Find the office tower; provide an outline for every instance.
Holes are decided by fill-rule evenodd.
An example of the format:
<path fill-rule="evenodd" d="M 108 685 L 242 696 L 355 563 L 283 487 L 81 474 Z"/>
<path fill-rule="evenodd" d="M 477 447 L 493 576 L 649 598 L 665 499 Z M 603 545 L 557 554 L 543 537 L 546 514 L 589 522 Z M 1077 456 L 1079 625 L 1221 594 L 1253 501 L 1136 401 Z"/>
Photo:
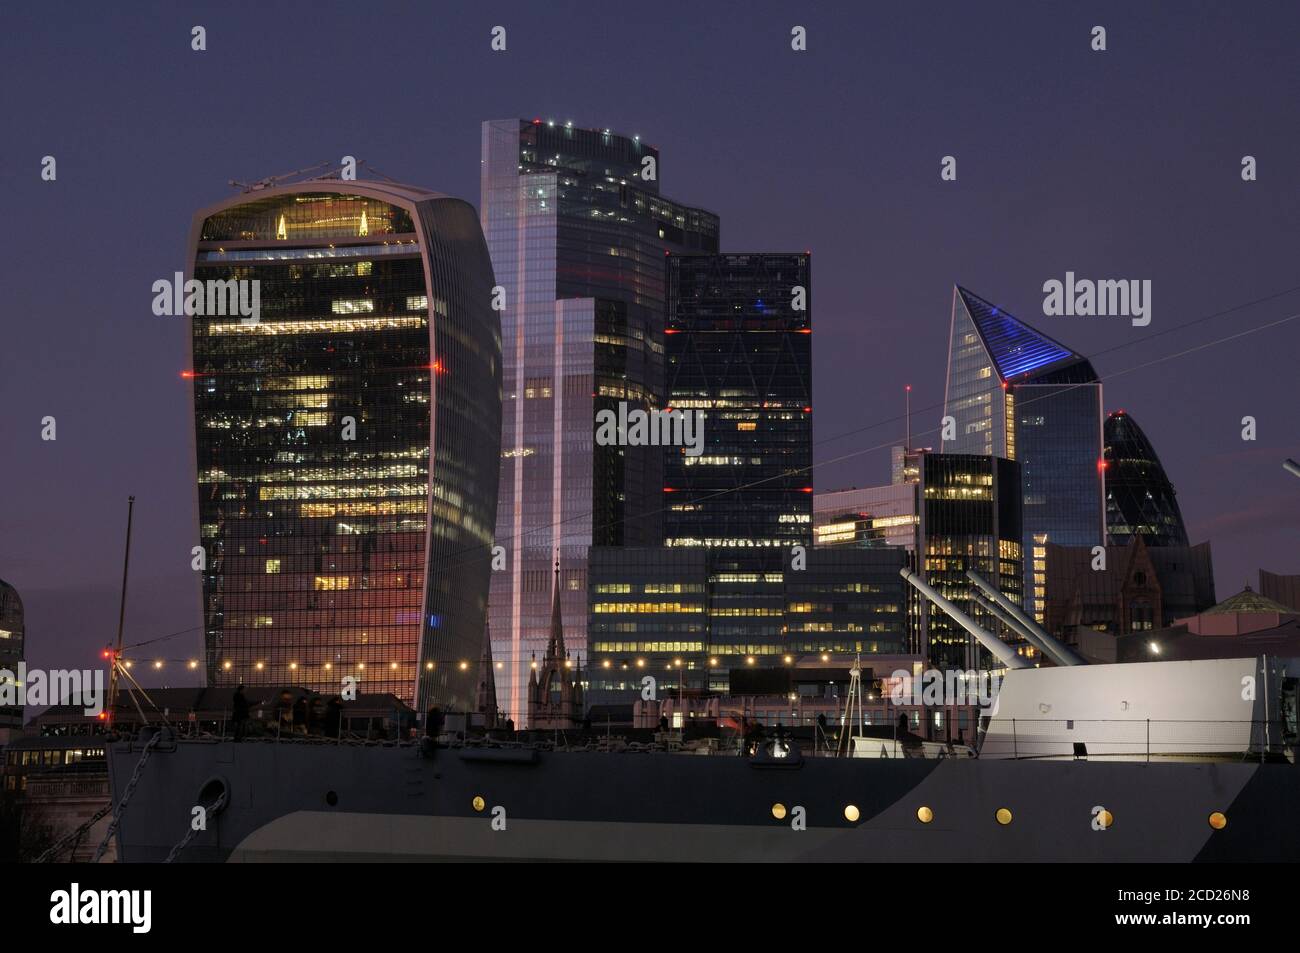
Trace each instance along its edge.
<path fill-rule="evenodd" d="M 191 230 L 190 259 L 198 282 L 259 282 L 261 315 L 255 320 L 229 314 L 195 313 L 191 321 L 192 391 L 197 466 L 199 538 L 205 552 L 203 602 L 209 684 L 301 685 L 332 694 L 352 675 L 363 692 L 391 692 L 409 703 L 467 708 L 475 702 L 475 671 L 484 625 L 499 456 L 501 365 L 499 322 L 491 306 L 493 272 L 475 213 L 466 202 L 411 187 L 385 183 L 318 179 L 254 189 L 197 213 Z"/>
<path fill-rule="evenodd" d="M 1143 536 L 1147 545 L 1187 547 L 1188 539 L 1173 485 L 1167 477 L 1150 441 L 1134 419 L 1122 409 L 1107 416 L 1104 427 L 1105 490 L 1107 531 L 1110 544 L 1123 545 L 1136 536 Z"/>
<path fill-rule="evenodd" d="M 1300 574 L 1277 574 L 1261 569 L 1259 573 L 1259 591 L 1264 596 L 1300 612 Z"/>
<path fill-rule="evenodd" d="M 588 628 L 591 652 L 588 664 L 589 698 L 600 703 L 625 700 L 642 689 L 644 677 L 653 676 L 658 693 L 686 691 L 727 694 L 734 672 L 781 665 L 794 666 L 828 657 L 903 655 L 908 646 L 908 590 L 899 572 L 908 559 L 903 548 L 809 548 L 803 569 L 737 572 L 705 547 L 593 547 L 590 552 L 591 607 Z"/>
<path fill-rule="evenodd" d="M 715 252 L 718 246 L 718 217 L 671 201 L 659 195 L 659 153 L 638 138 L 558 123 L 512 119 L 482 125 L 481 215 L 498 285 L 502 292 L 504 408 L 496 543 L 504 548 L 505 568 L 492 575 L 491 630 L 502 679 L 502 707 L 511 718 L 523 720 L 530 656 L 546 651 L 552 595 L 553 560 L 558 551 L 567 645 L 576 656 L 586 652 L 587 550 L 592 545 L 658 545 L 662 539 L 662 448 L 595 444 L 595 417 L 602 410 L 662 408 L 663 400 L 664 254 L 671 251 Z"/>
<path fill-rule="evenodd" d="M 1000 624 L 975 600 L 975 588 L 964 573 L 973 569 L 1017 605 L 1023 605 L 1023 562 L 1019 463 L 999 457 L 974 454 L 925 454 L 921 458 L 919 492 L 920 499 L 917 547 L 925 580 L 987 631 L 998 633 Z M 962 627 L 927 600 L 923 599 L 917 629 L 917 651 L 936 667 L 966 670 L 989 667 L 990 657 Z"/>
<path fill-rule="evenodd" d="M 912 551 L 915 547 L 915 533 L 918 520 L 916 483 L 907 482 L 878 487 L 854 488 L 832 491 L 817 491 L 813 497 L 814 542 L 817 547 L 847 545 L 863 547 L 899 546 Z M 919 462 L 924 455 L 908 455 L 917 462 L 919 480 Z"/>
<path fill-rule="evenodd" d="M 665 454 L 664 489 L 665 546 L 703 546 L 736 560 L 736 569 L 779 569 L 781 548 L 812 542 L 811 299 L 809 254 L 765 254 L 673 255 L 667 259 L 668 284 L 667 351 L 667 400 L 672 408 L 703 415 L 703 453 L 692 456 L 682 447 L 670 447 Z"/>
<path fill-rule="evenodd" d="M 10 673 L 16 688 L 18 665 L 24 659 L 25 629 L 23 604 L 16 588 L 0 579 L 0 670 Z M 6 706 L 0 705 L 0 729 L 22 729 L 24 711 L 22 705 Z"/>
<path fill-rule="evenodd" d="M 1101 384 L 1088 360 L 963 288 L 954 287 L 944 416 L 953 418 L 956 434 L 942 443 L 944 453 L 987 454 L 1019 462 L 1023 484 L 1023 550 L 1027 553 L 1025 607 L 1041 621 L 1045 582 L 1045 545 L 1092 546 L 1102 544 L 1105 531 L 1102 441 Z"/>

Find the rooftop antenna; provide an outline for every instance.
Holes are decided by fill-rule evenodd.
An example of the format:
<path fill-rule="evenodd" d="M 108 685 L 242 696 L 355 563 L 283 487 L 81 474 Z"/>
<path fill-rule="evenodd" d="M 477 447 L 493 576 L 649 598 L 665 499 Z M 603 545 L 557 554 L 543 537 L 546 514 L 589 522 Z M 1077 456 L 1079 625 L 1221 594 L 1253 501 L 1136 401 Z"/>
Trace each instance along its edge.
<path fill-rule="evenodd" d="M 302 176 L 324 169 L 334 167 L 334 162 L 326 161 L 306 168 L 279 175 L 269 176 L 251 183 L 247 183 L 232 179 L 227 182 L 231 187 L 241 189 L 245 192 L 259 191 L 274 186 L 280 182 Z M 315 177 L 320 178 L 331 178 L 330 174 L 326 173 Z M 363 159 L 357 166 L 365 164 Z"/>
<path fill-rule="evenodd" d="M 905 405 L 906 433 L 904 449 L 904 460 L 911 451 L 911 436 L 910 413 L 910 396 L 911 386 L 909 384 L 905 386 Z"/>

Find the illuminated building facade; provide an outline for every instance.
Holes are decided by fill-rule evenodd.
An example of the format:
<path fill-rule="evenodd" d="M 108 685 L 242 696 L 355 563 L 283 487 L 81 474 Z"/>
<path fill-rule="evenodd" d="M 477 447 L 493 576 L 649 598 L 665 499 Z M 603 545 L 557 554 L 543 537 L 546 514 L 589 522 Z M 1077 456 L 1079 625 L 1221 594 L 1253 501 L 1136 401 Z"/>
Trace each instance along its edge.
<path fill-rule="evenodd" d="M 659 194 L 659 153 L 638 138 L 561 123 L 512 119 L 482 125 L 481 217 L 498 285 L 502 291 L 504 406 L 496 542 L 504 548 L 505 568 L 492 574 L 491 629 L 505 713 L 522 721 L 531 656 L 544 653 L 548 642 L 554 556 L 559 553 L 562 603 L 570 651 L 586 649 L 587 550 L 590 546 L 657 545 L 661 542 L 662 448 L 596 445 L 595 414 L 625 402 L 631 411 L 663 407 L 664 255 L 670 251 L 716 252 L 719 226 L 716 215 L 670 201 Z"/>
<path fill-rule="evenodd" d="M 905 482 L 886 486 L 815 492 L 813 500 L 814 546 L 857 546 L 862 547 L 897 546 L 914 551 L 917 521 L 917 483 Z M 923 455 L 908 455 L 915 461 L 923 460 Z"/>
<path fill-rule="evenodd" d="M 666 546 L 702 546 L 728 553 L 741 568 L 772 569 L 780 566 L 780 549 L 812 542 L 812 402 L 810 254 L 671 255 L 667 258 L 668 310 L 666 334 L 668 403 L 671 407 L 704 415 L 702 453 L 694 457 L 676 446 L 665 453 L 664 492 L 664 538 Z"/>
<path fill-rule="evenodd" d="M 964 288 L 954 287 L 945 414 L 955 420 L 955 435 L 941 444 L 945 453 L 992 455 L 1019 462 L 1023 484 L 1023 550 L 1032 557 L 1026 567 L 1025 607 L 1041 622 L 1045 592 L 1045 545 L 1092 546 L 1103 544 L 1105 531 L 1102 436 L 1102 387 L 1089 361 Z"/>
<path fill-rule="evenodd" d="M 1174 490 L 1149 439 L 1131 416 L 1122 410 L 1109 414 L 1104 425 L 1105 481 L 1107 531 L 1110 543 L 1123 546 L 1136 536 L 1144 537 L 1147 545 L 1187 547 L 1188 538 Z"/>
<path fill-rule="evenodd" d="M 16 589 L 5 581 L 0 580 L 0 669 L 13 673 L 16 680 L 19 663 L 24 659 L 25 627 L 23 603 Z M 21 705 L 0 706 L 0 733 L 6 729 L 18 729 L 22 728 L 24 711 Z"/>
<path fill-rule="evenodd" d="M 975 587 L 964 574 L 973 569 L 1017 605 L 1023 605 L 1023 564 L 1019 465 L 1014 461 L 986 455 L 926 453 L 921 460 L 919 492 L 920 498 L 917 549 L 923 560 L 923 574 L 928 583 L 987 631 L 998 633 L 999 623 L 974 600 Z M 974 638 L 934 605 L 923 598 L 917 626 L 918 649 L 936 668 L 989 668 L 990 657 Z M 1027 646 L 1018 647 L 1023 654 L 1032 654 Z"/>
<path fill-rule="evenodd" d="M 392 693 L 407 703 L 461 708 L 475 701 L 475 670 L 484 625 L 499 457 L 501 362 L 499 323 L 490 303 L 494 276 L 477 217 L 468 203 L 424 190 L 385 183 L 320 179 L 250 191 L 196 214 L 191 231 L 190 258 L 197 281 L 259 281 L 260 318 L 195 313 L 190 323 L 192 393 L 197 467 L 199 539 L 204 551 L 203 598 L 208 684 L 299 685 L 333 695 L 346 675 L 357 677 L 362 693 Z"/>
<path fill-rule="evenodd" d="M 891 656 L 906 653 L 908 594 L 899 572 L 907 558 L 903 549 L 808 549 L 804 569 L 794 570 L 788 564 L 773 571 L 737 570 L 720 552 L 702 547 L 595 548 L 590 553 L 589 698 L 602 702 L 619 700 L 641 690 L 643 677 L 652 675 L 661 694 L 680 690 L 726 694 L 733 671 L 865 656 Z"/>

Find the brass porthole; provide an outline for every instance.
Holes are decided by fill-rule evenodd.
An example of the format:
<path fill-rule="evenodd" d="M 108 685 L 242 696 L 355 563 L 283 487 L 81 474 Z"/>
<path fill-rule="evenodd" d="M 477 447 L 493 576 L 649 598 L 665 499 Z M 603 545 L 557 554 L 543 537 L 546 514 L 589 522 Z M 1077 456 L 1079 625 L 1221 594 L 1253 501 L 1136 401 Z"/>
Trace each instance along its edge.
<path fill-rule="evenodd" d="M 1216 811 L 1210 814 L 1208 818 L 1209 826 L 1215 830 L 1221 830 L 1225 828 L 1227 823 L 1227 819 L 1224 813 Z"/>
<path fill-rule="evenodd" d="M 927 806 L 921 806 L 916 813 L 917 819 L 924 824 L 928 824 L 932 822 L 934 817 L 934 814 L 931 808 Z"/>
<path fill-rule="evenodd" d="M 472 806 L 476 812 L 481 812 L 485 809 L 486 805 L 485 799 L 481 796 L 475 796 L 472 802 Z"/>
<path fill-rule="evenodd" d="M 778 802 L 773 804 L 771 808 L 771 812 L 773 817 L 778 820 L 784 819 L 787 815 L 787 810 L 784 804 Z"/>
<path fill-rule="evenodd" d="M 998 823 L 1004 826 L 1009 825 L 1013 819 L 1013 815 L 1011 811 L 1005 807 L 998 809 L 995 816 Z"/>

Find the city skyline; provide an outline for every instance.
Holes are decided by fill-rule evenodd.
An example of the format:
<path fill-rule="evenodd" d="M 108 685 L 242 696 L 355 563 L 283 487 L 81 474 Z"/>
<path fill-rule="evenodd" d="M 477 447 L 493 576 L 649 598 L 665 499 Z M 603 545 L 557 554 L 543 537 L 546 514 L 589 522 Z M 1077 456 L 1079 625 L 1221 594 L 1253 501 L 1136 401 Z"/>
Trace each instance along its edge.
<path fill-rule="evenodd" d="M 1297 199 L 1282 183 L 1297 151 L 1296 133 L 1266 119 L 1269 107 L 1244 95 L 1242 108 L 1224 91 L 1201 82 L 1179 59 L 1193 41 L 1181 25 L 1160 36 L 1165 73 L 1219 105 L 1212 134 L 1182 113 L 1171 90 L 1159 85 L 1148 93 L 1183 125 L 1163 137 L 1141 134 L 1104 75 L 1095 91 L 1060 90 L 1082 104 L 1100 96 L 1137 149 L 1102 149 L 1099 124 L 1074 139 L 1089 162 L 1076 165 L 1026 140 L 1065 129 L 1036 100 L 1019 100 L 1029 118 L 995 115 L 997 134 L 960 122 L 942 133 L 964 95 L 937 82 L 917 93 L 942 113 L 917 129 L 892 112 L 884 118 L 916 135 L 906 146 L 869 152 L 877 182 L 862 205 L 877 212 L 877 231 L 849 230 L 821 182 L 777 193 L 764 189 L 776 171 L 846 161 L 834 133 L 792 117 L 792 137 L 823 144 L 816 160 L 773 139 L 727 164 L 717 142 L 740 139 L 744 121 L 662 111 L 675 86 L 627 101 L 584 87 L 580 72 L 558 80 L 530 115 L 639 133 L 664 151 L 664 191 L 727 218 L 722 249 L 808 247 L 818 263 L 818 326 L 812 342 L 817 394 L 814 487 L 886 484 L 889 446 L 902 441 L 902 386 L 913 385 L 914 442 L 936 445 L 943 373 L 934 354 L 946 330 L 945 299 L 954 281 L 973 288 L 1090 358 L 1106 385 L 1106 412 L 1126 406 L 1144 423 L 1176 488 L 1191 540 L 1214 543 L 1216 574 L 1225 593 L 1263 569 L 1296 573 L 1294 481 L 1280 466 L 1300 448 L 1295 413 L 1286 414 L 1286 374 L 1300 334 L 1294 322 L 1133 373 L 1119 372 L 1291 314 L 1300 306 L 1294 294 L 1162 338 L 1150 335 L 1283 291 L 1290 284 L 1285 241 Z M 16 212 L 30 241 L 12 246 L 17 276 L 10 311 L 45 319 L 10 323 L 4 381 L 9 505 L 0 514 L 0 574 L 24 595 L 32 665 L 85 664 L 113 634 L 127 493 L 138 495 L 127 643 L 195 627 L 196 581 L 190 569 L 192 486 L 186 479 L 183 322 L 150 316 L 148 285 L 183 263 L 183 224 L 194 207 L 218 201 L 224 179 L 280 173 L 334 153 L 367 158 L 388 174 L 474 201 L 478 121 L 521 111 L 518 71 L 493 92 L 448 105 L 443 124 L 414 138 L 381 133 L 356 144 L 312 127 L 280 132 L 254 153 L 243 143 L 184 158 L 136 117 L 130 135 L 147 146 L 103 154 L 30 114 L 27 103 L 7 177 L 21 184 Z M 1154 278 L 1155 322 L 1144 331 L 1121 319 L 1040 317 L 1041 283 L 1066 272 Z M 149 226 L 138 243 L 85 263 L 82 282 L 62 286 L 36 253 L 56 240 L 81 205 L 105 220 L 129 211 Z M 39 66 L 20 48 L 10 65 L 49 80 L 53 101 L 81 118 L 73 127 L 111 142 L 110 121 L 76 106 L 74 80 L 51 78 L 64 53 Z M 990 225 L 1012 190 L 1040 200 L 1037 219 L 1017 205 L 1014 224 Z M 962 14 L 928 27 L 939 50 L 976 24 Z M 1116 12 L 1106 16 L 1122 36 L 1125 24 L 1155 44 L 1150 14 Z M 157 651 L 168 659 L 201 657 L 197 627 Z M 992 63 L 977 82 L 983 95 L 1014 90 L 1011 74 Z M 829 76 L 843 79 L 847 51 L 809 16 L 809 29 L 836 54 Z M 1237 176 L 1237 159 L 1248 152 L 1261 154 L 1262 179 L 1247 186 Z M 148 196 L 126 188 L 143 156 L 155 156 Z M 245 134 L 277 129 L 275 113 L 252 111 L 242 121 Z M 95 11 L 67 28 L 85 43 L 108 16 Z M 59 157 L 59 180 L 36 189 L 39 157 Z M 139 96 L 132 79 L 109 68 L 104 89 Z M 960 174 L 945 195 L 938 160 L 955 153 Z M 177 93 L 161 89 L 149 100 L 160 114 L 176 114 Z M 984 36 L 994 47 L 1042 24 L 1031 13 L 1004 38 Z M 1109 55 L 1142 77 L 1156 71 L 1117 48 Z M 39 421 L 48 413 L 59 419 L 58 441 L 41 443 Z M 1239 439 L 1243 415 L 1259 419 L 1258 442 Z M 785 16 L 765 7 L 755 21 L 769 31 Z M 1229 141 L 1211 149 L 1181 149 L 1185 138 Z M 1221 35 L 1234 36 L 1231 16 L 1209 14 Z M 122 42 L 159 43 L 160 25 Z M 1267 72 L 1278 47 L 1242 70 Z M 1188 228 L 1200 236 L 1191 254 L 1177 246 Z M 1194 216 L 1183 201 L 1188 188 L 1201 200 Z M 781 64 L 771 82 L 790 81 L 792 67 Z M 1035 161 L 1005 145 L 1009 132 Z M 1036 52 L 1022 68 L 1047 70 Z M 991 228 L 1005 250 L 988 249 Z M 477 22 L 452 23 L 474 36 Z"/>

